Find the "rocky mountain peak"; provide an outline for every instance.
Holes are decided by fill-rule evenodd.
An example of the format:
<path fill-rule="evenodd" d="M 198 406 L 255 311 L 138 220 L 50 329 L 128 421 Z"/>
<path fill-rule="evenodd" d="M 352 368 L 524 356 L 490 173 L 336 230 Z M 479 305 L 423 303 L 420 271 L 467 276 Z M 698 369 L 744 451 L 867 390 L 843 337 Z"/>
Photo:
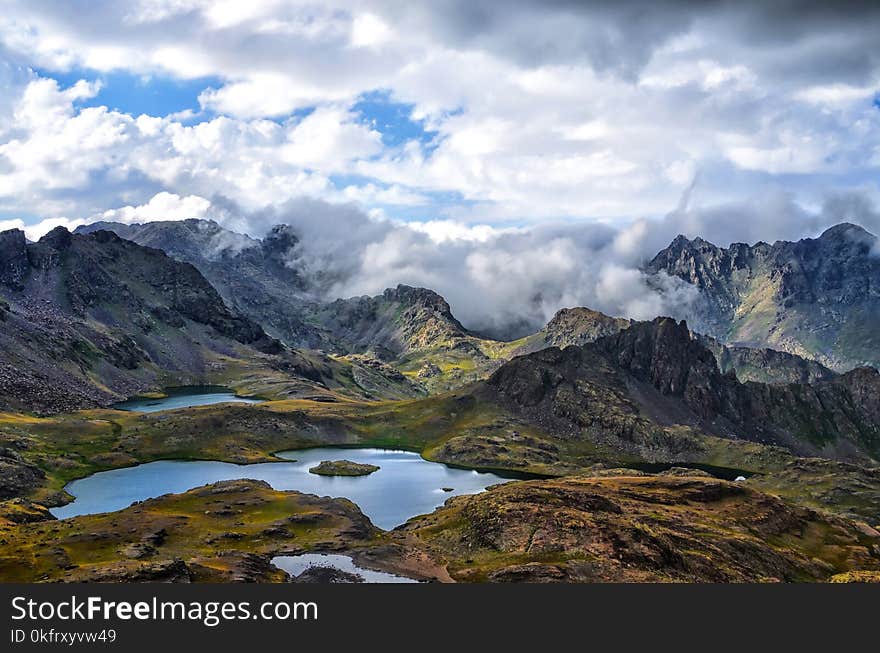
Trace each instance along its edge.
<path fill-rule="evenodd" d="M 852 239 L 876 239 L 873 235 L 861 226 L 851 223 L 845 222 L 833 226 L 825 230 L 819 237 L 820 240 L 841 239 L 841 238 Z"/>
<path fill-rule="evenodd" d="M 263 247 L 265 251 L 274 253 L 285 254 L 291 249 L 297 245 L 300 241 L 294 230 L 290 225 L 283 224 L 279 224 L 272 227 L 263 240 Z"/>
<path fill-rule="evenodd" d="M 563 347 L 570 345 L 582 345 L 602 337 L 616 333 L 630 325 L 630 320 L 622 318 L 615 318 L 585 307 L 565 308 L 558 311 L 543 329 L 547 345 Z"/>
<path fill-rule="evenodd" d="M 62 226 L 57 226 L 37 241 L 42 244 L 47 245 L 57 250 L 63 250 L 70 246 L 72 238 L 72 235 L 66 227 Z"/>
<path fill-rule="evenodd" d="M 677 238 L 644 268 L 648 274 L 666 273 L 693 285 L 699 292 L 699 299 L 692 304 L 688 316 L 697 330 L 718 339 L 722 344 L 770 348 L 813 359 L 839 372 L 865 363 L 880 364 L 880 332 L 875 328 L 880 315 L 880 257 L 873 254 L 878 239 L 858 225 L 843 223 L 827 229 L 819 238 L 749 245 L 738 243 L 726 249 Z"/>
<path fill-rule="evenodd" d="M 441 313 L 451 315 L 451 310 L 447 301 L 440 295 L 434 291 L 426 288 L 409 286 L 404 284 L 399 284 L 394 288 L 388 288 L 383 292 L 383 296 L 386 300 L 400 303 L 412 306 L 418 306 L 431 309 Z"/>
<path fill-rule="evenodd" d="M 595 346 L 613 358 L 616 364 L 641 380 L 651 383 L 663 394 L 682 395 L 697 377 L 701 385 L 719 379 L 721 375 L 714 355 L 694 338 L 686 322 L 666 317 L 659 317 L 650 322 L 635 323 L 629 328 L 596 341 Z"/>

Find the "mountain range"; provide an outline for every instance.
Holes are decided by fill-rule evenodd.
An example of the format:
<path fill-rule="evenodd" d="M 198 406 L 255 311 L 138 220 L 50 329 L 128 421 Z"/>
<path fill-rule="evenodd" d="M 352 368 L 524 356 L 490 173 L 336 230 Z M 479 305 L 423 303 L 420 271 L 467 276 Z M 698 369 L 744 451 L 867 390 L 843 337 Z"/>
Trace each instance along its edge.
<path fill-rule="evenodd" d="M 0 285 L 2 289 L 0 395 L 7 407 L 45 412 L 112 403 L 122 397 L 183 383 L 224 381 L 227 370 L 256 362 L 267 370 L 304 370 L 290 396 L 332 391 L 359 397 L 395 399 L 448 391 L 489 376 L 510 359 L 553 346 L 583 345 L 631 327 L 631 321 L 581 307 L 560 310 L 540 332 L 508 343 L 472 333 L 455 318 L 447 301 L 431 290 L 400 285 L 376 296 L 323 301 L 313 278 L 297 267 L 300 240 L 289 226 L 277 224 L 262 240 L 235 233 L 209 220 L 185 220 L 142 224 L 94 223 L 71 234 L 59 227 L 36 243 L 28 243 L 20 230 L 0 233 Z M 876 239 L 859 227 L 842 223 L 815 239 L 719 248 L 702 240 L 679 237 L 644 266 L 648 275 L 672 275 L 698 290 L 690 317 L 693 337 L 712 352 L 721 373 L 734 373 L 740 381 L 802 384 L 832 380 L 837 373 L 879 360 L 880 258 L 873 253 Z"/>
<path fill-rule="evenodd" d="M 722 247 L 680 236 L 644 266 L 645 275 L 668 275 L 694 287 L 690 322 L 665 316 L 639 322 L 581 307 L 561 309 L 540 331 L 511 342 L 484 337 L 461 324 L 444 298 L 430 289 L 400 285 L 375 296 L 325 300 L 321 280 L 299 266 L 303 246 L 291 226 L 277 225 L 262 240 L 233 233 L 210 221 L 190 220 L 133 225 L 101 223 L 70 232 L 60 227 L 31 243 L 19 229 L 0 233 L 0 472 L 0 529 L 25 551 L 42 537 L 39 526 L 20 530 L 15 524 L 47 519 L 44 505 L 65 503 L 64 483 L 96 471 L 166 458 L 207 458 L 239 463 L 270 461 L 282 449 L 345 444 L 414 450 L 429 460 L 467 467 L 553 478 L 503 486 L 477 498 L 451 501 L 426 518 L 415 518 L 376 545 L 379 559 L 430 560 L 429 567 L 458 580 L 721 579 L 784 579 L 876 576 L 880 515 L 880 383 L 878 359 L 876 238 L 854 225 L 840 225 L 811 240 Z M 131 395 L 196 384 L 218 384 L 267 401 L 256 405 L 225 404 L 140 415 L 100 409 Z M 132 563 L 124 553 L 108 578 L 150 578 L 150 563 Z M 246 483 L 234 487 L 256 501 L 301 501 Z M 714 513 L 727 509 L 746 539 L 732 538 Z M 513 519 L 495 519 L 500 506 L 537 524 L 529 535 Z M 824 534 L 821 562 L 810 558 L 815 528 Z M 365 530 L 355 539 L 332 534 L 334 546 L 364 545 Z M 615 559 L 624 550 L 634 566 L 624 574 Z M 562 525 L 591 523 L 596 537 Z M 77 578 L 104 578 L 108 569 L 76 573 Z M 632 520 L 608 506 L 631 504 Z M 95 530 L 87 518 L 64 528 Z M 200 508 L 193 515 L 209 523 L 214 513 Z M 846 542 L 847 562 L 834 557 Z M 562 559 L 549 554 L 570 543 Z M 252 546 L 268 551 L 260 535 Z M 136 541 L 123 551 L 144 551 Z"/>

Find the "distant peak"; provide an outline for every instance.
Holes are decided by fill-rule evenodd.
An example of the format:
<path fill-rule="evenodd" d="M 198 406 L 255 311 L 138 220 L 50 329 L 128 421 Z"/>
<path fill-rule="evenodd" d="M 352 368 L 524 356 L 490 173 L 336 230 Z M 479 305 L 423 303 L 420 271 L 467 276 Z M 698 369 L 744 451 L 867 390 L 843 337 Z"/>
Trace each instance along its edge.
<path fill-rule="evenodd" d="M 399 284 L 394 288 L 388 288 L 382 294 L 388 299 L 415 301 L 421 301 L 431 303 L 441 303 L 446 306 L 446 300 L 433 290 L 427 288 L 410 286 L 405 284 Z"/>
<path fill-rule="evenodd" d="M 679 234 L 671 241 L 671 245 L 678 245 L 678 246 L 690 244 L 692 240 L 683 234 Z"/>
<path fill-rule="evenodd" d="M 72 236 L 69 230 L 63 226 L 57 226 L 42 237 L 39 241 L 40 243 L 47 244 L 57 249 L 66 247 L 70 244 Z"/>
<path fill-rule="evenodd" d="M 860 226 L 849 222 L 845 222 L 833 226 L 827 229 L 821 234 L 820 239 L 831 239 L 843 237 L 851 238 L 854 237 L 858 238 L 873 237 L 872 234 Z"/>

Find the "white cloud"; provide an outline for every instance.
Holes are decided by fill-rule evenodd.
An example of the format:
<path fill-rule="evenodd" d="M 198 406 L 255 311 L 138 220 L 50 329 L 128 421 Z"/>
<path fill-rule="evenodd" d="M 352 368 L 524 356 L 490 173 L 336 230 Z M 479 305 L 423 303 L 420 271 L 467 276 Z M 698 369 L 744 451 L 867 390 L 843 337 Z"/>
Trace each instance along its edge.
<path fill-rule="evenodd" d="M 141 117 L 83 104 L 100 90 L 86 81 L 64 88 L 31 72 L 26 80 L 0 71 L 0 212 L 77 219 L 120 205 L 142 206 L 159 192 L 208 198 L 225 195 L 249 211 L 266 210 L 305 194 L 331 201 L 356 201 L 374 213 L 415 206 L 434 223 L 531 222 L 569 218 L 620 220 L 662 215 L 695 179 L 703 203 L 725 203 L 780 184 L 805 204 L 816 203 L 826 191 L 854 187 L 880 170 L 880 113 L 872 102 L 880 77 L 875 12 L 853 17 L 829 7 L 831 21 L 808 5 L 791 10 L 732 5 L 699 7 L 682 3 L 546 3 L 518 0 L 505 7 L 487 0 L 400 3 L 393 0 L 274 1 L 142 0 L 130 3 L 97 2 L 74 5 L 8 1 L 0 18 L 0 60 L 9 68 L 40 68 L 52 74 L 78 68 L 173 79 L 215 78 L 199 97 L 207 122 L 191 125 L 193 113 Z M 382 142 L 383 123 L 370 126 L 353 109 L 363 94 L 379 90 L 412 106 L 412 117 L 436 133 L 428 145 L 414 140 L 389 146 Z M 439 238 L 447 227 L 425 227 Z"/>
<path fill-rule="evenodd" d="M 210 217 L 211 202 L 204 198 L 194 195 L 183 197 L 168 192 L 159 192 L 146 203 L 138 206 L 127 206 L 116 209 L 108 210 L 93 218 L 101 220 L 129 224 L 142 223 L 161 220 L 179 220 Z"/>
<path fill-rule="evenodd" d="M 365 13 L 355 16 L 352 22 L 351 33 L 351 44 L 356 47 L 378 47 L 390 41 L 394 36 L 393 31 L 388 24 L 374 14 L 370 13 Z"/>

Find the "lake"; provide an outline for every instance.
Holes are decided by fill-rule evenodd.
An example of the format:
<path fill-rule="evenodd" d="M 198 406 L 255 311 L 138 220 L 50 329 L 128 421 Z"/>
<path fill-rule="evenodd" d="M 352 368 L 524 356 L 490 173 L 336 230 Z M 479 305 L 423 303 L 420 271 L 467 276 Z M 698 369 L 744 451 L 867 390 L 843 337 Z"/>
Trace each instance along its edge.
<path fill-rule="evenodd" d="M 197 406 L 201 406 L 222 403 L 261 403 L 260 399 L 236 396 L 231 390 L 222 386 L 183 386 L 165 389 L 166 396 L 159 398 L 136 397 L 112 405 L 111 408 L 119 410 L 148 413 Z"/>
<path fill-rule="evenodd" d="M 414 583 L 419 582 L 413 579 L 384 572 L 367 569 L 360 567 L 348 556 L 340 554 L 303 554 L 296 556 L 277 556 L 272 559 L 272 564 L 287 572 L 294 577 L 299 575 L 311 567 L 329 567 L 360 576 L 365 583 Z"/>
<path fill-rule="evenodd" d="M 431 512 L 451 496 L 481 492 L 488 486 L 510 480 L 492 473 L 453 468 L 440 463 L 426 461 L 419 454 L 392 450 L 334 447 L 282 452 L 277 456 L 291 461 L 243 465 L 211 461 L 159 461 L 126 468 L 99 472 L 68 484 L 65 489 L 76 498 L 72 503 L 53 509 L 52 514 L 61 519 L 78 515 L 115 511 L 126 507 L 135 502 L 169 493 L 177 493 L 216 481 L 248 478 L 266 481 L 277 490 L 292 490 L 324 496 L 347 498 L 357 504 L 376 526 L 387 530 L 403 523 L 414 516 Z M 342 459 L 380 466 L 379 470 L 366 477 L 321 476 L 309 473 L 308 469 L 322 461 Z"/>

